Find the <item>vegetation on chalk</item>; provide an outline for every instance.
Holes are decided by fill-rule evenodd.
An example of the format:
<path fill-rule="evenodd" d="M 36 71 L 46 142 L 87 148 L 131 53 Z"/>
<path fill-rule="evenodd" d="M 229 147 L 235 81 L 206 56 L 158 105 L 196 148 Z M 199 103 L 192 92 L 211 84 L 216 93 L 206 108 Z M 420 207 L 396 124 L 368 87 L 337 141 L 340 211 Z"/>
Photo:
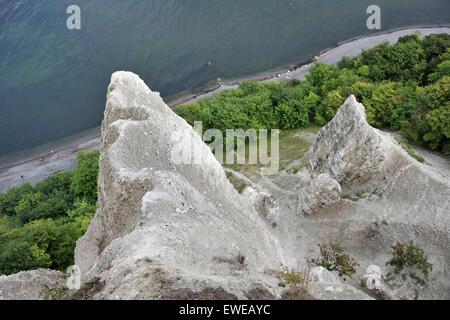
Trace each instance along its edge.
<path fill-rule="evenodd" d="M 281 271 L 279 275 L 280 282 L 279 280 L 278 286 L 284 288 L 280 298 L 283 300 L 316 300 L 307 292 L 308 284 L 311 282 L 304 272 L 297 271 L 286 266 L 282 264 Z"/>
<path fill-rule="evenodd" d="M 68 300 L 69 296 L 69 290 L 66 288 L 60 288 L 50 289 L 46 288 L 42 290 L 43 296 L 43 300 Z"/>
<path fill-rule="evenodd" d="M 21 271 L 42 268 L 50 268 L 65 271 L 67 267 L 73 264 L 75 243 L 86 231 L 89 224 L 95 213 L 97 197 L 97 184 L 99 152 L 95 151 L 89 153 L 79 152 L 78 157 L 78 166 L 74 172 L 58 173 L 39 183 L 34 188 L 29 184 L 10 189 L 5 193 L 0 194 L 0 275 L 8 275 Z"/>
<path fill-rule="evenodd" d="M 319 63 L 312 67 L 309 74 L 304 81 L 293 80 L 285 83 L 273 82 L 242 82 L 237 89 L 223 91 L 194 103 L 177 107 L 173 110 L 192 124 L 196 121 L 202 121 L 204 130 L 214 128 L 221 129 L 225 135 L 225 129 L 259 129 L 263 128 L 284 130 L 306 126 L 312 122 L 323 126 L 334 117 L 338 109 L 349 95 L 353 94 L 366 106 L 368 123 L 379 128 L 387 128 L 400 131 L 402 135 L 420 145 L 450 154 L 450 34 L 429 35 L 424 39 L 419 33 L 401 38 L 396 45 L 385 43 L 364 52 L 358 57 L 352 59 L 344 57 L 336 66 Z"/>
<path fill-rule="evenodd" d="M 356 271 L 356 267 L 360 265 L 351 257 L 345 253 L 345 250 L 338 241 L 331 241 L 327 244 L 323 244 L 319 245 L 320 251 L 320 257 L 312 258 L 307 258 L 307 262 L 312 265 L 319 266 L 323 267 L 329 271 L 338 271 L 340 276 L 352 276 Z"/>
<path fill-rule="evenodd" d="M 361 200 L 359 199 L 363 199 L 366 193 L 366 191 L 365 190 L 361 190 L 361 191 L 355 194 L 344 194 L 342 198 L 345 199 L 350 200 L 355 202 Z"/>
<path fill-rule="evenodd" d="M 302 138 L 301 134 L 305 132 L 313 132 L 318 131 L 316 126 L 307 126 L 309 127 L 298 129 L 291 129 L 280 132 L 279 139 L 279 169 L 282 170 L 286 169 L 292 161 L 296 160 L 303 157 L 310 147 L 311 143 Z M 256 164 L 249 164 L 249 152 L 250 147 L 255 147 L 259 155 L 259 144 L 256 142 L 250 142 L 246 144 L 245 164 L 224 164 L 224 166 L 233 170 L 241 173 L 248 177 L 254 176 L 259 174 L 259 169 L 265 166 L 259 162 Z M 236 177 L 232 178 L 231 173 L 226 174 L 237 190 L 244 190 L 247 185 L 244 180 L 240 180 Z M 271 157 L 271 139 L 269 135 L 268 140 L 267 155 Z M 306 167 L 307 163 L 302 163 L 298 167 Z M 294 169 L 288 170 L 291 174 Z"/>
<path fill-rule="evenodd" d="M 425 160 L 422 156 L 418 155 L 412 147 L 406 140 L 402 139 L 397 139 L 397 141 L 402 148 L 412 157 L 416 159 L 418 161 L 424 164 Z"/>
<path fill-rule="evenodd" d="M 279 286 L 283 287 L 288 286 L 296 286 L 302 288 L 303 288 L 307 285 L 309 281 L 306 275 L 302 274 L 302 272 L 299 272 L 293 269 L 291 269 L 284 265 L 281 266 L 280 281 Z"/>
<path fill-rule="evenodd" d="M 416 281 L 421 284 L 425 284 L 429 279 L 429 275 L 433 268 L 431 263 L 428 261 L 428 257 L 425 254 L 424 250 L 412 241 L 407 244 L 398 241 L 392 248 L 392 259 L 386 264 L 395 267 L 395 273 L 399 274 L 406 270 L 406 273 L 402 275 L 404 279 L 405 277 L 409 276 Z"/>

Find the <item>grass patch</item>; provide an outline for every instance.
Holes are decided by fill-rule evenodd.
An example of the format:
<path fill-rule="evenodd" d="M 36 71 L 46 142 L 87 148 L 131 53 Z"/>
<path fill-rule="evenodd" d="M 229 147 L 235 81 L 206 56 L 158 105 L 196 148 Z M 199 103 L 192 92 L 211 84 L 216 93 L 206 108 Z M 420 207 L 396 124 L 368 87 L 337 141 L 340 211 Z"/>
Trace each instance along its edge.
<path fill-rule="evenodd" d="M 280 170 L 284 170 L 290 162 L 298 159 L 303 157 L 310 147 L 311 143 L 302 138 L 297 135 L 297 133 L 304 132 L 309 129 L 294 129 L 292 130 L 286 130 L 280 133 Z M 315 128 L 311 129 L 308 130 L 315 130 Z"/>
<path fill-rule="evenodd" d="M 322 126 L 321 126 L 317 124 L 310 124 L 310 125 L 302 129 L 302 131 L 309 133 L 316 134 L 318 134 L 321 128 L 322 130 Z"/>
<path fill-rule="evenodd" d="M 410 156 L 414 158 L 421 163 L 425 163 L 425 159 L 421 156 L 417 154 L 407 140 L 403 139 L 396 139 L 396 140 L 399 144 Z"/>
<path fill-rule="evenodd" d="M 363 190 L 355 194 L 346 194 L 342 196 L 343 199 L 350 200 L 355 202 L 361 200 L 359 199 L 363 199 L 366 192 L 367 191 Z"/>
<path fill-rule="evenodd" d="M 424 250 L 417 245 L 412 241 L 407 244 L 398 242 L 392 247 L 393 253 L 392 251 L 393 256 L 391 260 L 385 264 L 390 265 L 395 267 L 395 273 L 399 274 L 406 268 L 410 268 L 409 272 L 402 274 L 402 278 L 406 279 L 407 275 L 408 275 L 418 283 L 424 285 L 429 278 L 429 273 L 433 270 L 432 264 L 428 262 L 428 258 L 425 254 Z M 415 271 L 419 271 L 423 276 L 419 276 Z"/>
<path fill-rule="evenodd" d="M 280 131 L 279 142 L 279 171 L 283 170 L 293 161 L 302 158 L 308 150 L 311 144 L 311 143 L 300 137 L 297 133 L 308 132 L 317 132 L 321 128 L 317 126 L 309 126 L 301 129 L 292 129 Z M 250 146 L 247 141 L 246 147 L 245 164 L 224 164 L 224 167 L 243 173 L 247 176 L 254 176 L 260 174 L 260 169 L 267 166 L 261 164 L 258 160 L 258 164 L 249 164 L 249 152 Z M 268 157 L 272 157 L 271 150 L 271 140 L 269 135 L 267 151 Z M 297 172 L 303 167 L 308 165 L 306 160 L 298 169 Z M 258 150 L 258 156 L 259 154 L 259 148 Z"/>
<path fill-rule="evenodd" d="M 356 201 L 354 202 L 359 201 L 359 198 L 357 198 L 350 194 L 344 194 L 342 198 L 347 200 Z"/>
<path fill-rule="evenodd" d="M 228 179 L 233 185 L 237 191 L 241 194 L 250 184 L 247 183 L 243 180 L 237 177 L 236 176 L 236 175 L 231 172 L 226 172 L 226 175 Z"/>

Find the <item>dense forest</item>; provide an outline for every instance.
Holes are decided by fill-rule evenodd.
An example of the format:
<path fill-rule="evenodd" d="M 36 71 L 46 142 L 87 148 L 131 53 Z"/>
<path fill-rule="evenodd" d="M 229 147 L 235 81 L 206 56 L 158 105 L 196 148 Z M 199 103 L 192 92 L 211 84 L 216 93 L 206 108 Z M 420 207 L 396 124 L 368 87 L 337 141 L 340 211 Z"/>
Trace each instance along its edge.
<path fill-rule="evenodd" d="M 176 107 L 174 111 L 191 124 L 195 121 L 203 121 L 203 129 L 216 128 L 224 131 L 229 128 L 255 129 L 270 128 L 285 129 L 298 128 L 313 123 L 323 125 L 333 118 L 338 109 L 349 95 L 354 94 L 366 107 L 368 122 L 377 128 L 386 128 L 398 131 L 406 138 L 430 149 L 450 153 L 450 34 L 433 35 L 423 38 L 418 34 L 401 38 L 396 45 L 382 44 L 353 59 L 344 58 L 336 65 L 315 64 L 304 81 L 293 80 L 285 83 L 275 82 L 242 82 L 238 89 L 228 90 L 200 100 L 196 103 Z M 73 254 L 76 240 L 84 234 L 96 210 L 99 151 L 90 153 L 79 153 L 77 169 L 73 172 L 56 174 L 33 187 L 29 184 L 9 189 L 6 193 L 0 194 L 0 274 L 12 274 L 22 270 L 29 270 L 43 267 L 64 270 L 73 263 Z"/>

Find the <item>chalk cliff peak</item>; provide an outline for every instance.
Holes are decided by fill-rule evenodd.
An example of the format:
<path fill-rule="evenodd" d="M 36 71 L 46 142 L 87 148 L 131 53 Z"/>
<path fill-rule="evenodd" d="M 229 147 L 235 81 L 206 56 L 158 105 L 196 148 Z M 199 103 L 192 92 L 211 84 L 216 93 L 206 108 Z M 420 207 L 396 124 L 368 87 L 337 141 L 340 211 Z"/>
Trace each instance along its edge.
<path fill-rule="evenodd" d="M 102 125 L 102 138 L 99 180 L 99 208 L 86 234 L 77 243 L 75 254 L 76 265 L 80 267 L 83 281 L 101 278 L 107 285 L 97 296 L 104 298 L 172 298 L 188 287 L 195 293 L 204 290 L 217 290 L 241 298 L 256 285 L 263 285 L 270 291 L 276 284 L 264 274 L 279 269 L 281 258 L 278 241 L 271 236 L 252 204 L 242 198 L 227 179 L 222 167 L 202 140 L 185 121 L 170 110 L 157 93 L 151 91 L 137 75 L 127 72 L 116 72 L 112 76 L 108 90 L 105 116 Z M 203 154 L 202 162 L 197 164 L 184 164 L 176 159 L 176 147 L 193 149 Z M 158 281 L 168 284 L 158 288 Z"/>

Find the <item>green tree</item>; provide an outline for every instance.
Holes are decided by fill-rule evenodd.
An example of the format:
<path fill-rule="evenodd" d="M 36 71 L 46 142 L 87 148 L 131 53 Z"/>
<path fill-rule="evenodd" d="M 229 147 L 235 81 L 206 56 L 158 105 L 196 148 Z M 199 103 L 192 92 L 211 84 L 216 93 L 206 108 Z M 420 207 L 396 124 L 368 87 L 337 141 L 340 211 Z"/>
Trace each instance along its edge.
<path fill-rule="evenodd" d="M 69 266 L 73 264 L 73 256 L 76 240 L 83 234 L 76 223 L 66 223 L 62 220 L 45 219 L 33 221 L 23 227 L 14 229 L 4 234 L 0 235 L 0 274 L 10 274 L 25 270 L 30 270 L 38 268 L 51 268 L 63 271 Z"/>
<path fill-rule="evenodd" d="M 323 86 L 330 80 L 336 78 L 337 71 L 337 67 L 333 65 L 327 65 L 323 63 L 317 63 L 310 69 L 310 73 L 305 77 L 313 89 L 314 93 L 322 97 L 326 95 L 327 91 Z"/>
<path fill-rule="evenodd" d="M 366 107 L 367 117 L 368 122 L 372 125 L 379 127 L 389 127 L 392 117 L 393 110 L 395 105 L 395 100 L 397 95 L 396 90 L 397 84 L 393 82 L 386 82 L 375 87 L 372 93 L 371 97 L 364 99 L 363 103 Z"/>
<path fill-rule="evenodd" d="M 392 45 L 385 43 L 377 46 L 370 50 L 364 51 L 361 56 L 361 64 L 369 66 L 370 70 L 369 78 L 377 83 L 384 80 L 399 81 L 405 81 L 412 80 L 417 83 L 421 82 L 426 72 L 427 63 L 426 62 L 426 55 L 422 45 L 421 41 L 400 41 L 396 45 Z"/>
<path fill-rule="evenodd" d="M 73 172 L 60 172 L 62 173 L 57 173 L 47 178 L 43 181 L 36 184 L 35 191 L 40 192 L 46 195 L 51 195 L 58 191 L 65 194 L 70 194 L 70 187 L 73 175 Z M 73 198 L 69 199 L 73 201 Z"/>
<path fill-rule="evenodd" d="M 78 201 L 74 203 L 74 209 L 68 211 L 68 217 L 79 225 L 79 228 L 83 234 L 87 231 L 89 225 L 95 214 L 97 207 L 98 206 L 94 205 L 83 199 Z"/>
<path fill-rule="evenodd" d="M 181 117 L 185 119 L 191 126 L 193 126 L 195 121 L 202 121 L 201 112 L 201 107 L 199 103 L 190 103 L 192 104 L 183 105 L 173 108 L 173 111 Z"/>
<path fill-rule="evenodd" d="M 424 51 L 426 58 L 427 63 L 426 70 L 426 76 L 423 83 L 425 85 L 427 84 L 428 76 L 436 71 L 438 65 L 448 58 L 446 54 L 450 47 L 450 35 L 446 34 L 433 34 L 426 37 L 422 42 L 422 47 Z"/>
<path fill-rule="evenodd" d="M 25 270 L 32 270 L 42 268 L 47 268 L 51 266 L 51 263 L 49 255 L 45 253 L 45 250 L 40 248 L 35 244 L 23 240 L 23 239 L 18 238 L 2 244 L 0 242 L 0 274 L 5 275 L 10 275 Z"/>
<path fill-rule="evenodd" d="M 33 188 L 28 182 L 18 187 L 11 188 L 5 193 L 0 193 L 0 215 L 7 215 L 11 216 L 15 215 L 15 208 L 24 195 L 31 193 L 35 190 Z"/>
<path fill-rule="evenodd" d="M 445 76 L 450 77 L 450 58 L 449 60 L 445 60 L 445 61 L 438 65 L 435 72 L 429 75 L 429 82 L 432 83 L 437 81 Z"/>
<path fill-rule="evenodd" d="M 99 166 L 99 152 L 97 149 L 96 151 L 85 153 L 87 152 L 79 152 L 77 157 L 78 163 L 77 167 L 73 174 L 70 189 L 76 197 L 80 198 L 84 198 L 91 203 L 95 203 L 97 200 L 97 185 Z"/>
<path fill-rule="evenodd" d="M 355 60 L 347 56 L 344 56 L 337 64 L 338 69 L 353 69 L 355 65 Z"/>
<path fill-rule="evenodd" d="M 445 143 L 447 145 L 450 138 L 450 103 L 447 104 L 438 109 L 433 110 L 426 114 L 425 117 L 426 124 L 428 128 L 427 132 L 423 135 L 423 139 L 431 149 L 443 148 Z"/>
<path fill-rule="evenodd" d="M 429 85 L 424 88 L 426 94 L 428 98 L 428 109 L 437 109 L 444 105 L 450 101 L 450 76 L 443 76 L 440 80 L 433 84 Z"/>
<path fill-rule="evenodd" d="M 15 208 L 16 216 L 20 221 L 21 224 L 24 224 L 38 217 L 38 213 L 36 212 L 36 208 L 47 199 L 44 194 L 40 192 L 33 193 L 25 194 L 19 202 Z"/>

